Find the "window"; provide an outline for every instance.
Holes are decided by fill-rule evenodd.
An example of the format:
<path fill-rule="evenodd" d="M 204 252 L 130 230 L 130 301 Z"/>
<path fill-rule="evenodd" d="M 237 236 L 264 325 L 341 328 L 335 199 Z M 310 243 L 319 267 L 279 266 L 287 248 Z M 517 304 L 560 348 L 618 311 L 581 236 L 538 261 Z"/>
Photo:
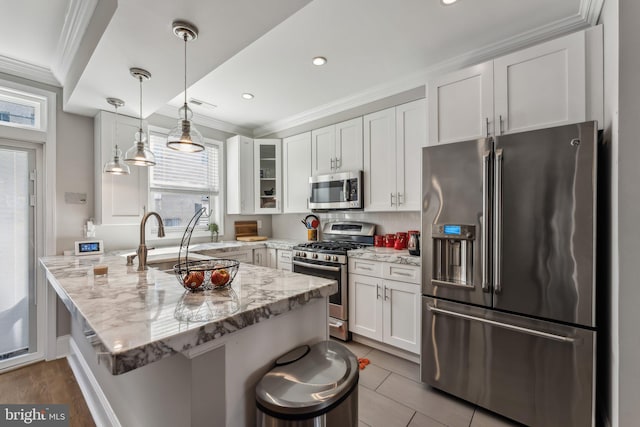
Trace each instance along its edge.
<path fill-rule="evenodd" d="M 44 98 L 7 88 L 2 87 L 0 90 L 0 125 L 39 130 L 45 130 L 45 127 L 42 112 L 46 110 L 46 99 Z"/>
<path fill-rule="evenodd" d="M 198 153 L 183 153 L 166 147 L 166 134 L 152 131 L 149 138 L 151 150 L 156 158 L 156 165 L 150 169 L 150 199 L 151 209 L 159 213 L 163 219 L 167 232 L 183 232 L 196 212 L 202 207 L 206 207 L 206 214 L 201 217 L 195 230 L 208 230 L 208 223 L 216 223 L 223 231 L 222 193 L 221 184 L 222 146 L 221 142 L 209 140 L 205 141 L 205 150 Z"/>

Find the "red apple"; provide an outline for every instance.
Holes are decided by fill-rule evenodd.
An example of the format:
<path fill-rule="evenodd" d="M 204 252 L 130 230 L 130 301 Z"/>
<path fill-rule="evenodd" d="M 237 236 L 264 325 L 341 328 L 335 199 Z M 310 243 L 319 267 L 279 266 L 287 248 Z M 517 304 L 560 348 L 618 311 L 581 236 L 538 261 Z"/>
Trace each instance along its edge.
<path fill-rule="evenodd" d="M 202 284 L 204 280 L 204 273 L 200 271 L 191 271 L 183 280 L 183 282 L 188 288 L 193 289 L 198 289 Z"/>
<path fill-rule="evenodd" d="M 228 283 L 228 282 L 230 278 L 229 272 L 225 269 L 217 269 L 219 270 L 214 270 L 211 275 L 211 281 L 214 286 L 222 286 Z"/>

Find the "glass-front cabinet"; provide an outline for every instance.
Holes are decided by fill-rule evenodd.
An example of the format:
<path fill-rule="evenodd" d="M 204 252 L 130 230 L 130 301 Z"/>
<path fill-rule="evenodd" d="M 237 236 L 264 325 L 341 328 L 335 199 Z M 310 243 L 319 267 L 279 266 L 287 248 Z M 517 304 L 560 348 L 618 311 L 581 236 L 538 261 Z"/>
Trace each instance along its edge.
<path fill-rule="evenodd" d="M 280 213 L 282 204 L 281 187 L 281 139 L 256 139 L 254 142 L 254 164 L 255 168 L 254 172 L 255 182 L 255 209 L 256 213 Z"/>

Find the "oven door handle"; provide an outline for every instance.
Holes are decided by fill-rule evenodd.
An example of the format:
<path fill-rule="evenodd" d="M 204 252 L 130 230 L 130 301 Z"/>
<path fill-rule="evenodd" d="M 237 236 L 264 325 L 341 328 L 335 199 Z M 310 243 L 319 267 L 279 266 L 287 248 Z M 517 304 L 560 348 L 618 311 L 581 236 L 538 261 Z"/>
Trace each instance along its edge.
<path fill-rule="evenodd" d="M 336 267 L 328 266 L 318 264 L 302 263 L 304 262 L 292 261 L 293 265 L 297 265 L 302 267 L 313 268 L 321 270 L 336 272 L 339 272 L 341 268 L 340 267 Z"/>

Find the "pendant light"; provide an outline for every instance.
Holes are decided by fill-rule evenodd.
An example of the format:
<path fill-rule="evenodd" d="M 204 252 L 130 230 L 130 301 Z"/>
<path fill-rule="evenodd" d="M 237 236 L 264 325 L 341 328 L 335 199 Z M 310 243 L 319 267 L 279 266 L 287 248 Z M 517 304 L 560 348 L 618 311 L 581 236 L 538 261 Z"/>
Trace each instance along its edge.
<path fill-rule="evenodd" d="M 201 134 L 195 127 L 192 122 L 193 113 L 187 103 L 187 43 L 192 40 L 196 39 L 198 35 L 198 29 L 193 25 L 184 21 L 173 21 L 173 33 L 184 41 L 184 104 L 179 110 L 179 115 L 178 126 L 171 130 L 167 138 L 167 146 L 175 150 L 187 152 L 198 152 L 204 150 L 203 138 Z"/>
<path fill-rule="evenodd" d="M 104 165 L 103 172 L 115 175 L 130 175 L 130 169 L 128 165 L 120 160 L 122 153 L 118 146 L 118 108 L 124 106 L 124 101 L 116 98 L 106 98 L 107 102 L 115 108 L 115 135 L 113 139 L 115 142 L 113 152 L 113 159 L 108 162 Z"/>
<path fill-rule="evenodd" d="M 133 145 L 125 154 L 124 160 L 126 163 L 138 166 L 153 166 L 156 164 L 154 154 L 146 147 L 145 143 L 147 139 L 147 136 L 142 127 L 142 81 L 151 79 L 151 74 L 146 70 L 139 68 L 130 68 L 130 74 L 139 81 L 140 87 L 140 104 L 139 129 L 136 133 Z"/>

